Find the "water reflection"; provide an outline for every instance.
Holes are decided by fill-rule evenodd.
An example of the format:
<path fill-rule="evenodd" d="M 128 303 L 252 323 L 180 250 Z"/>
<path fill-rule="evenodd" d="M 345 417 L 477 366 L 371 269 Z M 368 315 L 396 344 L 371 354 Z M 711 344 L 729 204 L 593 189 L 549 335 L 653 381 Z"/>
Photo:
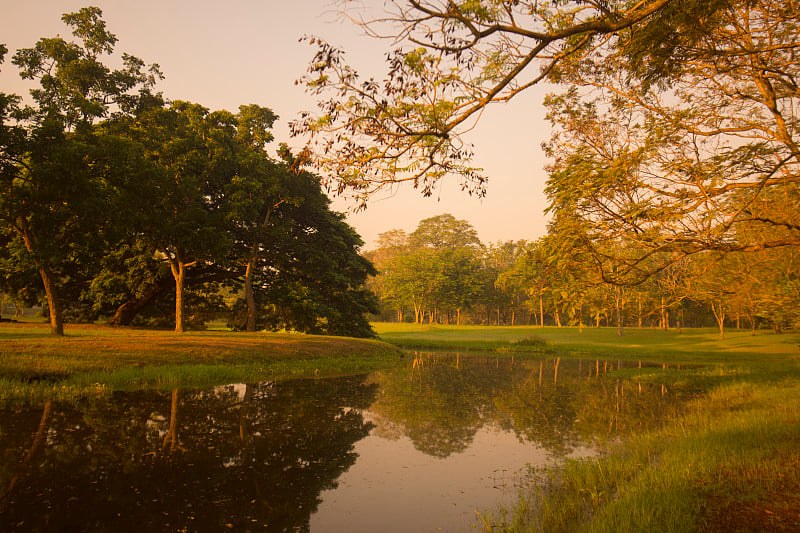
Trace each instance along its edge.
<path fill-rule="evenodd" d="M 0 409 L 0 530 L 40 531 L 177 530 L 195 531 L 248 530 L 298 531 L 369 530 L 384 521 L 404 530 L 410 515 L 402 506 L 416 504 L 422 529 L 458 530 L 477 505 L 491 506 L 486 492 L 470 492 L 471 486 L 486 477 L 488 492 L 498 488 L 490 473 L 499 469 L 513 477 L 526 463 L 539 463 L 586 451 L 588 446 L 629 431 L 655 426 L 692 393 L 634 376 L 626 379 L 621 362 L 562 360 L 515 360 L 509 357 L 469 357 L 417 353 L 404 367 L 364 376 L 225 386 L 211 389 L 115 393 L 108 399 L 87 400 L 70 405 L 47 402 L 39 406 Z M 433 494 L 448 494 L 439 504 Z"/>
<path fill-rule="evenodd" d="M 408 436 L 420 452 L 444 458 L 467 449 L 478 429 L 486 425 L 494 425 L 514 432 L 520 440 L 542 447 L 555 457 L 572 453 L 576 447 L 605 441 L 626 432 L 654 427 L 676 410 L 693 392 L 680 389 L 669 395 L 664 385 L 619 377 L 619 369 L 643 366 L 640 362 L 570 360 L 558 358 L 543 360 L 519 360 L 499 356 L 460 358 L 456 354 L 416 353 L 411 369 L 398 369 L 380 375 L 381 392 L 371 410 L 379 415 L 377 423 L 396 426 L 393 431 Z M 650 368 L 667 368 L 662 365 L 644 364 Z"/>
<path fill-rule="evenodd" d="M 0 411 L 2 466 L 0 481 L 8 488 L 2 504 L 0 530 L 57 531 L 157 530 L 218 531 L 228 529 L 239 531 L 258 529 L 308 531 L 309 518 L 319 503 L 320 492 L 335 487 L 337 477 L 357 460 L 352 446 L 372 429 L 361 413 L 374 400 L 376 385 L 364 385 L 364 377 L 313 381 L 291 381 L 267 384 L 219 387 L 212 390 L 116 394 L 108 401 L 52 406 L 51 414 L 42 413 L 40 429 L 36 429 L 39 417 L 34 410 Z M 36 459 L 26 460 L 32 449 L 30 436 L 46 441 Z"/>

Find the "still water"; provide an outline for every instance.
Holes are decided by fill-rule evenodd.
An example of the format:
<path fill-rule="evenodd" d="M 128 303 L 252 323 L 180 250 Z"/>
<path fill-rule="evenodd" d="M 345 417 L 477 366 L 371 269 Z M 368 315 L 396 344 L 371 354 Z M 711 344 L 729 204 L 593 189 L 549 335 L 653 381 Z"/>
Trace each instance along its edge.
<path fill-rule="evenodd" d="M 626 433 L 655 426 L 691 396 L 691 392 L 658 383 L 662 367 L 615 361 L 521 360 L 510 357 L 415 354 L 401 368 L 366 375 L 230 385 L 201 390 L 122 392 L 69 404 L 47 402 L 38 406 L 0 406 L 0 531 L 216 531 L 411 532 L 472 530 L 478 512 L 514 502 L 521 486 L 531 482 L 530 467 L 556 464 L 567 457 L 591 456 Z"/>

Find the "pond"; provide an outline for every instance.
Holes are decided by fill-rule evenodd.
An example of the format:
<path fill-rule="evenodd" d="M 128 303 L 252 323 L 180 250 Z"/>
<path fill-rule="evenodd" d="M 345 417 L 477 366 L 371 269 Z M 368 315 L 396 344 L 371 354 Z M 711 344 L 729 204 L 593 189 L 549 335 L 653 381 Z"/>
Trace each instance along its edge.
<path fill-rule="evenodd" d="M 565 457 L 589 456 L 628 432 L 656 426 L 693 394 L 658 382 L 660 365 L 643 373 L 623 370 L 642 363 L 561 359 L 521 360 L 508 356 L 464 356 L 445 354 L 411 354 L 400 368 L 366 375 L 229 385 L 200 390 L 120 392 L 71 404 L 51 402 L 33 406 L 0 406 L 0 531 L 364 531 L 462 531 L 471 529 L 478 513 L 515 501 L 520 487 L 529 481 L 529 467 L 556 464 Z"/>

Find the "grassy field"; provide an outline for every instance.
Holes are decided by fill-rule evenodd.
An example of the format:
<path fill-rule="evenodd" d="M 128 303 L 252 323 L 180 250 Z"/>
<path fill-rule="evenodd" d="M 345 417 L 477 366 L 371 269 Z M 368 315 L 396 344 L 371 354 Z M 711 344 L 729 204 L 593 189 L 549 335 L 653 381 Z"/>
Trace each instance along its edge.
<path fill-rule="evenodd" d="M 86 394 L 96 394 L 118 389 L 205 385 L 233 382 L 256 382 L 286 376 L 318 376 L 367 371 L 387 367 L 399 358 L 400 350 L 379 341 L 348 338 L 276 333 L 238 333 L 223 331 L 191 332 L 179 335 L 169 332 L 84 325 L 67 327 L 65 337 L 57 338 L 49 335 L 49 325 L 38 323 L 0 323 L 0 398 L 29 400 L 42 398 L 67 399 Z"/>
<path fill-rule="evenodd" d="M 539 349 L 592 357 L 600 355 L 621 356 L 625 358 L 667 358 L 682 362 L 724 362 L 772 359 L 782 360 L 800 355 L 800 334 L 775 334 L 768 330 L 759 331 L 755 336 L 748 330 L 727 330 L 725 339 L 721 340 L 717 329 L 684 328 L 679 334 L 675 329 L 669 330 L 627 328 L 622 337 L 618 337 L 616 328 L 592 328 L 516 326 L 503 327 L 487 326 L 454 326 L 375 323 L 374 328 L 382 340 L 409 349 L 486 350 L 513 351 L 526 351 L 527 343 L 521 341 L 534 338 L 544 341 L 545 345 L 539 345 Z M 537 351 L 535 346 L 528 351 Z"/>
<path fill-rule="evenodd" d="M 409 348 L 428 349 L 517 351 L 540 350 L 585 357 L 608 357 L 690 365 L 675 375 L 677 379 L 690 380 L 706 393 L 692 402 L 681 416 L 668 420 L 662 428 L 651 432 L 633 435 L 599 458 L 569 461 L 559 468 L 535 472 L 538 482 L 530 489 L 521 492 L 517 506 L 482 516 L 482 524 L 486 531 L 516 532 L 520 531 L 673 532 L 700 531 L 800 531 L 800 335 L 728 330 L 723 341 L 716 330 L 685 329 L 679 334 L 676 330 L 629 329 L 619 338 L 615 328 L 496 327 L 464 327 L 376 324 L 381 339 Z M 635 377 L 636 369 L 626 369 L 620 373 L 621 379 Z"/>

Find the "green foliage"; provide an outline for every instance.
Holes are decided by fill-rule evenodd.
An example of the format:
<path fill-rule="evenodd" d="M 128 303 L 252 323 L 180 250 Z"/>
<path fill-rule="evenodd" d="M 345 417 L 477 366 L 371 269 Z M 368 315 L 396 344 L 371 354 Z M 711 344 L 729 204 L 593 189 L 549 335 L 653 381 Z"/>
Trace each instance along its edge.
<path fill-rule="evenodd" d="M 422 322 L 427 314 L 439 314 L 437 320 L 459 321 L 461 309 L 466 310 L 475 305 L 486 281 L 483 275 L 482 260 L 483 247 L 474 228 L 467 221 L 457 220 L 451 215 L 445 214 L 420 221 L 417 229 L 408 237 L 398 232 L 383 234 L 386 238 L 384 246 L 375 253 L 379 260 L 381 297 L 395 305 L 414 307 L 415 322 Z"/>
<path fill-rule="evenodd" d="M 267 305 L 266 311 L 260 321 L 261 326 L 273 330 L 288 328 L 311 333 L 365 337 L 374 336 L 365 314 L 378 312 L 374 295 L 362 288 L 368 276 L 375 274 L 373 265 L 358 253 L 363 241 L 345 221 L 343 215 L 329 211 L 329 200 L 322 190 L 317 177 L 310 173 L 293 171 L 287 166 L 276 166 L 275 171 L 285 180 L 281 194 L 288 200 L 279 204 L 271 213 L 268 224 L 263 229 L 263 248 L 256 264 L 255 286 L 257 299 Z M 231 325 L 243 329 L 244 323 L 235 321 Z"/>
<path fill-rule="evenodd" d="M 286 161 L 276 162 L 265 153 L 277 117 L 270 109 L 255 105 L 242 105 L 238 114 L 209 110 L 198 104 L 176 100 L 168 104 L 151 89 L 160 75 L 157 66 L 146 67 L 140 59 L 124 54 L 116 71 L 105 65 L 103 56 L 112 54 L 117 38 L 107 30 L 100 8 L 89 7 L 62 17 L 79 42 L 67 42 L 59 37 L 39 40 L 34 47 L 20 50 L 12 58 L 22 77 L 39 83 L 31 93 L 34 105 L 23 106 L 18 96 L 0 94 L 0 179 L 5 183 L 0 194 L 0 239 L 5 246 L 0 257 L 0 290 L 27 304 L 39 303 L 45 293 L 55 333 L 62 334 L 63 320 L 91 321 L 107 315 L 115 325 L 140 324 L 163 327 L 167 306 L 173 305 L 175 331 L 199 327 L 223 311 L 222 296 L 207 283 L 243 284 L 251 291 L 255 268 L 267 279 L 281 269 L 282 280 L 299 290 L 280 295 L 276 280 L 260 279 L 262 293 L 272 283 L 271 301 L 262 297 L 262 306 L 285 309 L 282 327 L 339 334 L 371 335 L 364 314 L 376 310 L 372 297 L 361 288 L 373 267 L 357 255 L 361 240 L 338 214 L 332 213 L 317 177 L 299 170 L 301 163 L 288 155 Z M 39 277 L 45 291 L 33 290 L 32 278 Z M 166 282 L 173 277 L 174 294 L 169 296 Z M 0 62 L 8 50 L 1 47 Z"/>
<path fill-rule="evenodd" d="M 541 349 L 545 349 L 549 347 L 549 343 L 544 339 L 536 335 L 530 335 L 512 343 L 513 346 L 532 347 Z"/>
<path fill-rule="evenodd" d="M 31 93 L 33 105 L 20 106 L 21 100 L 14 95 L 0 95 L 0 151 L 2 190 L 0 197 L 0 217 L 4 233 L 11 231 L 23 244 L 27 254 L 15 254 L 22 264 L 34 264 L 42 279 L 55 335 L 63 333 L 62 310 L 66 287 L 88 257 L 95 257 L 103 223 L 114 216 L 113 177 L 105 174 L 93 163 L 105 160 L 105 144 L 98 141 L 94 126 L 99 119 L 127 114 L 143 101 L 155 98 L 150 90 L 158 74 L 156 66 L 146 73 L 142 60 L 125 55 L 123 69 L 111 70 L 102 63 L 101 56 L 112 53 L 116 38 L 106 30 L 98 8 L 86 8 L 63 17 L 80 42 L 67 42 L 59 37 L 39 40 L 33 47 L 18 50 L 11 61 L 19 68 L 20 76 L 38 83 Z"/>

